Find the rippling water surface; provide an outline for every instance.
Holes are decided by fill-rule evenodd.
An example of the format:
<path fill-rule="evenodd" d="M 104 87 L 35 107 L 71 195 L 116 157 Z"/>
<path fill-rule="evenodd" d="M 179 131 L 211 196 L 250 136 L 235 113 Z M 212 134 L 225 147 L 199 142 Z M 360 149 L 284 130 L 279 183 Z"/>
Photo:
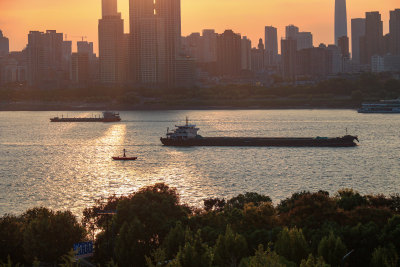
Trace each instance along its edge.
<path fill-rule="evenodd" d="M 187 111 L 121 112 L 123 122 L 110 124 L 96 123 L 50 123 L 48 119 L 58 112 L 0 112 L 0 215 L 7 213 L 19 214 L 34 206 L 44 206 L 59 210 L 69 209 L 79 216 L 84 208 L 93 205 L 95 200 L 115 194 L 120 195 L 129 194 L 144 186 L 164 182 L 178 189 L 183 202 L 200 207 L 203 198 L 214 197 L 231 197 L 243 192 L 256 192 L 268 195 L 276 202 L 300 190 L 325 190 L 333 193 L 342 188 L 353 188 L 363 193 L 381 193 L 388 194 L 400 192 L 400 115 L 363 115 L 351 110 L 282 110 L 240 111 Z M 200 134 L 207 136 L 338 136 L 346 134 L 346 127 L 350 134 L 358 134 L 361 142 L 357 148 L 269 148 L 211 147 L 176 148 L 163 147 L 159 140 L 168 127 L 183 123 L 186 115 L 201 128 Z M 112 156 L 121 154 L 125 147 L 131 156 L 139 156 L 137 162 L 115 162 L 111 160 Z M 68 116 L 91 116 L 100 112 L 68 112 Z"/>

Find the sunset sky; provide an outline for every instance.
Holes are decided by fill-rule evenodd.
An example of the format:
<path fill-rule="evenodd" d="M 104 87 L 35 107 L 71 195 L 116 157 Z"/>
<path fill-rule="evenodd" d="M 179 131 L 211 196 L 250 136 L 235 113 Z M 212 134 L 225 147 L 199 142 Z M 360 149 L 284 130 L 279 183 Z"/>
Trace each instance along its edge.
<path fill-rule="evenodd" d="M 187 35 L 193 32 L 199 32 L 203 29 L 208 28 L 221 32 L 225 29 L 232 29 L 236 32 L 246 35 L 253 41 L 253 47 L 257 45 L 259 38 L 264 38 L 264 25 L 272 25 L 278 28 L 278 35 L 284 35 L 284 26 L 294 24 L 299 27 L 301 31 L 311 31 L 314 36 L 314 45 L 333 42 L 333 34 L 334 0 L 306 0 L 302 1 L 296 0 L 182 0 L 182 34 Z M 101 14 L 101 0 L 0 0 L 0 28 L 10 40 L 10 49 L 14 51 L 23 49 L 27 42 L 27 33 L 31 30 L 43 31 L 50 29 L 68 34 L 68 40 L 78 41 L 80 36 L 87 36 L 89 41 L 94 41 L 97 51 L 97 24 Z M 347 0 L 349 27 L 350 34 L 350 18 L 363 17 L 366 11 L 380 11 L 384 22 L 384 32 L 388 32 L 389 11 L 400 7 L 399 0 Z M 125 32 L 129 31 L 128 0 L 119 0 L 119 8 L 125 21 Z"/>

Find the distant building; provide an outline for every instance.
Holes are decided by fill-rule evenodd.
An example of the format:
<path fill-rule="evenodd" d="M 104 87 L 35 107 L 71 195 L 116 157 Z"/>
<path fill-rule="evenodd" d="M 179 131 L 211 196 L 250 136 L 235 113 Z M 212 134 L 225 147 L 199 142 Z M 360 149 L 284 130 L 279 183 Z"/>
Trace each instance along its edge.
<path fill-rule="evenodd" d="M 296 40 L 297 46 L 297 50 L 300 50 L 313 47 L 313 37 L 311 33 L 309 32 L 299 32 L 299 28 L 293 25 L 289 25 L 287 26 L 286 27 L 286 40 L 291 39 Z"/>
<path fill-rule="evenodd" d="M 18 83 L 22 84 L 27 82 L 27 59 L 26 50 L 24 50 L 20 52 L 12 52 L 5 56 L 0 58 L 0 85 L 12 83 Z"/>
<path fill-rule="evenodd" d="M 266 26 L 265 29 L 265 64 L 268 65 L 273 65 L 277 63 L 278 51 L 278 45 L 277 28 L 270 26 Z"/>
<path fill-rule="evenodd" d="M 400 55 L 392 55 L 388 54 L 383 57 L 384 65 L 384 70 L 387 72 L 400 72 Z"/>
<path fill-rule="evenodd" d="M 77 52 L 79 53 L 74 53 L 72 54 L 71 63 L 71 79 L 72 83 L 78 84 L 81 85 L 87 85 L 89 82 L 91 77 L 90 76 L 90 65 L 89 54 L 87 53 L 81 53 Z"/>
<path fill-rule="evenodd" d="M 360 38 L 365 35 L 365 20 L 366 19 L 362 18 L 351 19 L 351 24 L 352 44 L 352 61 L 356 64 L 360 64 L 360 52 L 361 54 L 360 47 Z"/>
<path fill-rule="evenodd" d="M 343 59 L 341 51 L 339 47 L 335 45 L 328 45 L 327 49 L 328 51 L 328 73 L 334 75 L 338 74 L 343 72 Z"/>
<path fill-rule="evenodd" d="M 348 36 L 347 27 L 347 15 L 346 0 L 335 0 L 335 20 L 334 41 L 337 46 L 340 38 L 344 36 Z"/>
<path fill-rule="evenodd" d="M 385 70 L 384 59 L 383 57 L 378 55 L 375 55 L 371 57 L 371 70 L 373 73 L 377 73 L 384 72 Z"/>
<path fill-rule="evenodd" d="M 314 79 L 325 78 L 328 73 L 329 75 L 329 65 L 328 52 L 326 48 L 316 47 L 313 48 L 309 48 L 297 51 L 297 67 L 296 74 L 306 76 L 312 77 Z"/>
<path fill-rule="evenodd" d="M 52 88 L 58 88 L 63 85 L 63 82 L 68 76 L 65 69 L 67 65 L 65 62 L 68 49 L 68 45 L 63 40 L 63 34 L 49 29 L 46 33 L 35 31 L 31 31 L 28 36 L 27 57 L 28 85 L 30 86 Z"/>
<path fill-rule="evenodd" d="M 195 63 L 194 59 L 189 58 L 185 57 L 181 57 L 177 59 L 176 72 L 176 85 L 177 87 L 186 88 L 190 88 L 194 86 L 195 85 L 196 77 L 196 70 Z"/>
<path fill-rule="evenodd" d="M 349 45 L 349 38 L 347 36 L 343 36 L 338 39 L 338 46 L 340 50 L 343 57 L 344 58 L 348 59 L 350 58 Z"/>
<path fill-rule="evenodd" d="M 80 53 L 85 53 L 89 55 L 89 58 L 94 58 L 96 57 L 96 53 L 95 55 L 93 47 L 93 42 L 82 41 L 78 41 L 77 44 L 77 52 Z"/>
<path fill-rule="evenodd" d="M 400 9 L 396 9 L 392 11 L 390 11 L 390 20 L 389 24 L 390 38 L 390 48 L 389 52 L 394 55 L 400 55 Z"/>
<path fill-rule="evenodd" d="M 251 70 L 251 49 L 252 47 L 251 40 L 250 40 L 245 36 L 243 36 L 241 42 L 241 69 L 244 70 Z"/>
<path fill-rule="evenodd" d="M 282 67 L 283 75 L 284 78 L 293 81 L 295 81 L 296 76 L 297 60 L 297 41 L 298 40 L 289 38 L 290 39 L 282 39 L 281 42 Z"/>
<path fill-rule="evenodd" d="M 297 42 L 297 50 L 307 49 L 308 48 L 312 48 L 313 46 L 313 37 L 311 33 L 309 32 L 299 32 L 296 38 Z"/>
<path fill-rule="evenodd" d="M 104 84 L 120 84 L 126 82 L 126 69 L 125 69 L 123 48 L 124 40 L 124 23 L 121 18 L 121 14 L 116 11 L 117 0 L 103 0 L 103 17 L 99 21 L 99 53 L 100 75 L 100 81 Z"/>
<path fill-rule="evenodd" d="M 259 40 L 258 48 L 253 48 L 251 51 L 251 70 L 254 72 L 262 72 L 265 68 L 265 52 L 264 45 L 262 41 L 262 39 Z"/>
<path fill-rule="evenodd" d="M 224 76 L 224 75 L 229 76 L 238 76 L 241 71 L 241 35 L 235 33 L 231 30 L 226 30 L 224 33 L 217 36 L 217 70 L 219 75 Z"/>
<path fill-rule="evenodd" d="M 366 15 L 365 36 L 361 38 L 362 42 L 361 47 L 361 64 L 366 64 L 370 65 L 372 56 L 378 55 L 382 55 L 383 37 L 383 23 L 381 19 L 381 14 L 378 12 L 367 12 Z"/>
<path fill-rule="evenodd" d="M 4 36 L 3 37 L 3 33 L 0 29 L 0 57 L 3 56 L 4 56 L 9 54 L 9 39 Z"/>
<path fill-rule="evenodd" d="M 164 42 L 165 38 L 164 21 L 162 18 L 154 17 L 143 18 L 140 20 L 141 28 L 140 38 L 141 42 L 140 67 L 140 71 L 141 83 L 151 86 L 158 86 L 166 84 L 166 43 Z"/>
<path fill-rule="evenodd" d="M 181 53 L 181 0 L 164 0 L 162 1 L 155 1 L 155 14 L 164 20 L 165 32 L 166 63 L 166 82 L 168 87 L 176 87 L 176 61 L 179 57 Z"/>
<path fill-rule="evenodd" d="M 200 60 L 201 62 L 206 63 L 216 62 L 217 60 L 217 35 L 214 30 L 206 29 L 207 30 L 203 30 L 202 41 L 203 46 L 202 47 L 202 54 L 203 54 Z"/>

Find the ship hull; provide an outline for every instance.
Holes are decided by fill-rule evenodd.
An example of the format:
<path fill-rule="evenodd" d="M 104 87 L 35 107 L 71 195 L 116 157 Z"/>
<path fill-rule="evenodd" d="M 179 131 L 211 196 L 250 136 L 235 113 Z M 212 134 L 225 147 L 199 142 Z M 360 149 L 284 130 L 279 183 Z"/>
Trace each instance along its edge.
<path fill-rule="evenodd" d="M 166 146 L 177 146 L 181 147 L 202 146 L 231 146 L 254 147 L 353 147 L 358 145 L 354 142 L 358 137 L 350 136 L 344 136 L 346 137 L 328 138 L 246 138 L 224 137 L 198 138 L 186 140 L 179 140 L 167 138 L 161 138 L 162 144 Z"/>
<path fill-rule="evenodd" d="M 49 120 L 52 122 L 103 122 L 107 123 L 112 122 L 119 122 L 122 120 L 120 119 L 113 119 L 95 118 L 58 118 L 59 119 L 55 118 Z"/>

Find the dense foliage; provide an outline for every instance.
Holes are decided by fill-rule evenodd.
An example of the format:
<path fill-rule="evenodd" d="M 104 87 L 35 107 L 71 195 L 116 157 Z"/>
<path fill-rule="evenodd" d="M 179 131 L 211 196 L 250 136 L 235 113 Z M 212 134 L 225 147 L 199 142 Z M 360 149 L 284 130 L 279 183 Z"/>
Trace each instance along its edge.
<path fill-rule="evenodd" d="M 112 197 L 105 201 L 98 201 L 94 207 L 85 210 L 81 226 L 77 223 L 75 218 L 68 212 L 53 212 L 43 208 L 30 210 L 21 216 L 6 215 L 0 219 L 0 260 L 8 267 L 12 261 L 28 264 L 35 262 L 68 262 L 68 255 L 73 243 L 95 236 L 95 255 L 92 263 L 101 266 L 166 266 L 171 267 L 222 266 L 242 267 L 281 266 L 320 267 L 336 266 L 399 266 L 400 242 L 400 195 L 395 195 L 388 197 L 382 195 L 364 196 L 350 189 L 341 190 L 333 196 L 323 191 L 314 193 L 306 192 L 296 193 L 274 206 L 270 198 L 256 193 L 247 193 L 228 200 L 220 199 L 206 199 L 204 209 L 191 208 L 180 203 L 176 189 L 171 188 L 164 184 L 158 184 L 141 189 L 130 196 Z"/>
<path fill-rule="evenodd" d="M 251 107 L 260 107 L 275 108 L 312 106 L 317 107 L 358 107 L 362 101 L 374 101 L 382 99 L 392 99 L 400 97 L 400 80 L 394 79 L 392 75 L 384 73 L 379 74 L 365 73 L 360 75 L 348 76 L 325 80 L 315 84 L 294 85 L 290 83 L 276 83 L 267 87 L 248 84 L 229 84 L 198 88 L 149 88 L 117 87 L 91 86 L 87 88 L 48 90 L 43 90 L 39 88 L 7 87 L 0 88 L 0 103 L 37 102 L 43 106 L 44 103 L 73 103 L 104 104 L 122 108 L 128 108 L 134 106 L 145 108 L 150 107 L 161 107 L 165 108 L 172 107 L 189 107 L 228 106 L 240 108 Z"/>

